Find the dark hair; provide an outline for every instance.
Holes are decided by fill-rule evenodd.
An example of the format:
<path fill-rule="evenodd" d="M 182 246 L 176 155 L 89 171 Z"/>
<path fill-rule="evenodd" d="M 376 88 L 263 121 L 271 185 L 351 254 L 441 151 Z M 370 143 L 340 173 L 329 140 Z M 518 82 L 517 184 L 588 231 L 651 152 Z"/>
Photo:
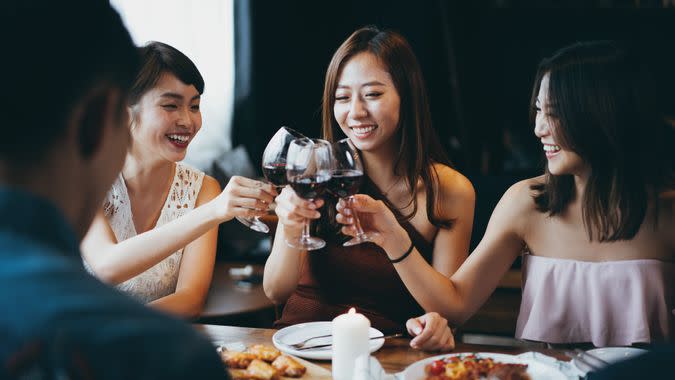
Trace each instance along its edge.
<path fill-rule="evenodd" d="M 433 164 L 438 162 L 450 166 L 431 124 L 431 120 L 422 72 L 412 49 L 404 37 L 393 31 L 379 29 L 371 26 L 356 30 L 335 52 L 326 72 L 322 113 L 323 135 L 326 140 L 335 141 L 335 136 L 342 132 L 333 114 L 333 106 L 335 102 L 335 93 L 343 67 L 354 56 L 363 52 L 371 53 L 384 65 L 391 76 L 400 98 L 400 113 L 397 134 L 399 145 L 394 167 L 398 168 L 402 165 L 407 183 L 412 192 L 412 199 L 408 205 L 413 204 L 413 210 L 401 218 L 407 221 L 417 213 L 417 181 L 421 178 L 426 188 L 427 196 L 427 213 L 432 224 L 439 227 L 449 227 L 453 221 L 442 221 L 437 218 L 436 203 L 438 188 L 438 177 Z M 395 208 L 385 197 L 385 201 L 390 208 Z"/>
<path fill-rule="evenodd" d="M 138 69 L 138 55 L 130 37 L 120 18 L 107 1 L 100 0 L 84 1 L 73 1 L 32 0 L 3 2 L 0 8 L 0 33 L 7 37 L 2 41 L 5 56 L 2 60 L 3 86 L 1 101 L 4 111 L 2 138 L 0 142 L 0 159 L 17 166 L 29 166 L 42 160 L 47 152 L 65 135 L 68 121 L 78 103 L 96 89 L 105 88 L 117 88 L 125 96 Z M 81 147 L 84 152 L 90 152 L 96 142 L 87 141 L 86 136 L 99 136 L 97 129 L 102 126 L 97 123 L 83 123 Z M 123 98 L 119 103 L 120 117 L 125 114 L 125 106 Z"/>
<path fill-rule="evenodd" d="M 627 51 L 611 41 L 578 42 L 560 50 L 540 63 L 531 98 L 532 113 L 530 118 L 534 119 L 534 107 L 542 78 L 549 73 L 549 107 L 552 111 L 552 134 L 562 148 L 573 151 L 581 157 L 590 170 L 590 175 L 583 194 L 575 194 L 573 175 L 553 175 L 546 169 L 544 183 L 532 186 L 535 201 L 539 210 L 554 215 L 559 215 L 576 196 L 581 196 L 584 226 L 590 239 L 604 242 L 631 239 L 636 235 L 645 217 L 650 198 L 657 202 L 659 190 L 665 186 L 672 169 L 667 158 L 667 129 L 655 105 L 653 85 L 645 65 Z"/>
<path fill-rule="evenodd" d="M 176 76 L 179 80 L 188 85 L 193 85 L 201 95 L 204 90 L 204 81 L 202 76 L 194 63 L 184 54 L 170 45 L 161 42 L 151 41 L 144 46 L 139 48 L 141 59 L 141 68 L 131 89 L 129 99 L 129 104 L 134 105 L 138 103 L 143 95 L 155 86 L 162 74 L 167 72 Z"/>

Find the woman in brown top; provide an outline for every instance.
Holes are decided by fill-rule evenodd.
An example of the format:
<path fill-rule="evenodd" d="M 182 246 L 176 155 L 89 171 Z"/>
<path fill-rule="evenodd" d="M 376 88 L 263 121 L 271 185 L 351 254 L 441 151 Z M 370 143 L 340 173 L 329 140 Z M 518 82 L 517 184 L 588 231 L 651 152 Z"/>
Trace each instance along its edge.
<path fill-rule="evenodd" d="M 409 235 L 414 246 L 437 271 L 449 276 L 464 262 L 468 250 L 473 219 L 475 194 L 471 182 L 449 166 L 432 128 L 421 71 L 411 48 L 401 35 L 368 27 L 356 31 L 337 49 L 327 70 L 323 100 L 323 137 L 332 142 L 347 136 L 358 150 L 364 163 L 365 181 L 361 191 L 383 200 L 397 216 L 399 222 Z M 341 245 L 344 239 L 335 220 L 334 199 L 318 200 L 311 202 L 296 195 L 289 186 L 276 198 L 279 221 L 272 252 L 265 265 L 264 288 L 267 296 L 276 303 L 285 305 L 278 327 L 304 322 L 331 320 L 353 306 L 370 319 L 372 326 L 386 332 L 405 329 L 407 319 L 425 312 L 408 291 L 396 272 L 394 262 L 376 244 L 366 243 L 346 248 Z M 320 219 L 318 234 L 329 243 L 324 249 L 309 252 L 289 247 L 285 242 L 300 235 L 304 218 Z M 448 349 L 454 347 L 454 340 L 448 328 L 419 349 Z M 414 332 L 429 324 L 442 325 L 448 323 L 434 312 L 407 322 L 407 327 Z M 401 256 L 412 250 L 407 247 L 400 247 Z"/>

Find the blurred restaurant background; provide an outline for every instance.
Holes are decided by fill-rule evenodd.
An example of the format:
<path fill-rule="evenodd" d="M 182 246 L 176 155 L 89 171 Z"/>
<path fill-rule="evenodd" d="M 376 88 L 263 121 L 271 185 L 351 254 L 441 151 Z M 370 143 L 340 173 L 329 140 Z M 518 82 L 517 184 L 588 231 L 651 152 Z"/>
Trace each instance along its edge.
<path fill-rule="evenodd" d="M 367 24 L 398 31 L 409 40 L 421 64 L 426 81 L 434 127 L 453 164 L 473 182 L 477 198 L 472 248 L 481 238 L 492 209 L 505 190 L 517 180 L 542 174 L 544 158 L 529 119 L 529 102 L 537 63 L 555 50 L 576 41 L 604 39 L 620 40 L 639 49 L 650 64 L 660 87 L 663 114 L 674 118 L 675 104 L 672 94 L 675 83 L 675 0 L 480 0 L 468 1 L 436 0 L 373 0 L 369 1 L 255 0 L 111 0 L 122 15 L 137 45 L 154 39 L 171 44 L 191 57 L 205 76 L 206 87 L 202 105 L 204 120 L 202 130 L 189 151 L 187 160 L 217 178 L 223 186 L 231 175 L 261 176 L 261 156 L 269 138 L 283 124 L 310 136 L 320 136 L 320 110 L 325 70 L 335 49 L 356 29 Z M 518 265 L 479 314 L 468 323 L 467 332 L 472 330 L 513 336 L 520 291 Z M 270 249 L 270 236 L 257 233 L 234 221 L 220 226 L 218 262 L 263 264 Z M 220 316 L 224 322 L 257 325 L 247 312 L 237 316 Z M 154 19 L 147 20 L 148 9 L 153 9 Z M 211 315 L 211 323 L 219 317 Z"/>

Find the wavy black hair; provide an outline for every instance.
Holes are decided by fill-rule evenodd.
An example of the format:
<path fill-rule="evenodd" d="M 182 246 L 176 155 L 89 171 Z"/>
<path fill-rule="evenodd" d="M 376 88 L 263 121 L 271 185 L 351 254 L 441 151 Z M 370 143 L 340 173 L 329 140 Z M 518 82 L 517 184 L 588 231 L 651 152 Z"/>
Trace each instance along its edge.
<path fill-rule="evenodd" d="M 672 185 L 672 152 L 667 149 L 672 143 L 672 132 L 666 125 L 658 107 L 659 102 L 648 67 L 627 49 L 612 41 L 577 42 L 560 50 L 540 63 L 531 97 L 532 121 L 535 116 L 535 105 L 542 78 L 549 74 L 549 106 L 552 111 L 553 136 L 562 148 L 573 151 L 581 157 L 591 172 L 583 194 L 576 194 L 573 175 L 553 175 L 546 169 L 544 182 L 533 186 L 535 202 L 539 210 L 554 215 L 561 214 L 572 200 L 581 196 L 583 222 L 590 240 L 604 242 L 633 239 L 642 224 L 651 200 L 658 203 L 658 192 Z"/>

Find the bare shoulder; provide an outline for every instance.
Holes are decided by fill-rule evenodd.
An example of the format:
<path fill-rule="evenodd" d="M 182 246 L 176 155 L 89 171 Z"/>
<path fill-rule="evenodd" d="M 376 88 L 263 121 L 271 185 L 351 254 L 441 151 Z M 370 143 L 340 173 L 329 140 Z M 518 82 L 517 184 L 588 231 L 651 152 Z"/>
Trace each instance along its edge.
<path fill-rule="evenodd" d="M 473 185 L 466 177 L 456 170 L 446 165 L 440 164 L 434 164 L 433 168 L 435 169 L 437 175 L 439 194 L 442 199 L 448 201 L 453 199 L 461 201 L 469 201 L 473 202 L 475 199 L 475 191 Z"/>
<path fill-rule="evenodd" d="M 541 214 L 537 209 L 534 200 L 535 191 L 532 187 L 543 183 L 544 179 L 542 176 L 519 181 L 508 188 L 496 206 L 494 213 L 499 213 L 500 217 L 510 219 L 515 227 L 522 227 L 524 231 L 531 220 L 536 216 Z"/>
<path fill-rule="evenodd" d="M 461 219 L 465 216 L 473 218 L 473 213 L 475 205 L 475 192 L 472 184 L 466 177 L 456 170 L 448 166 L 440 164 L 435 164 L 433 168 L 437 174 L 438 186 L 436 209 L 442 219 Z"/>
<path fill-rule="evenodd" d="M 217 196 L 222 190 L 217 180 L 212 177 L 205 174 L 203 179 L 201 188 L 196 202 L 196 207 L 211 200 Z"/>
<path fill-rule="evenodd" d="M 536 193 L 533 187 L 544 183 L 544 176 L 540 176 L 519 181 L 509 187 L 502 197 L 502 200 L 507 199 L 512 203 L 516 203 L 521 206 L 534 206 L 533 197 Z"/>

